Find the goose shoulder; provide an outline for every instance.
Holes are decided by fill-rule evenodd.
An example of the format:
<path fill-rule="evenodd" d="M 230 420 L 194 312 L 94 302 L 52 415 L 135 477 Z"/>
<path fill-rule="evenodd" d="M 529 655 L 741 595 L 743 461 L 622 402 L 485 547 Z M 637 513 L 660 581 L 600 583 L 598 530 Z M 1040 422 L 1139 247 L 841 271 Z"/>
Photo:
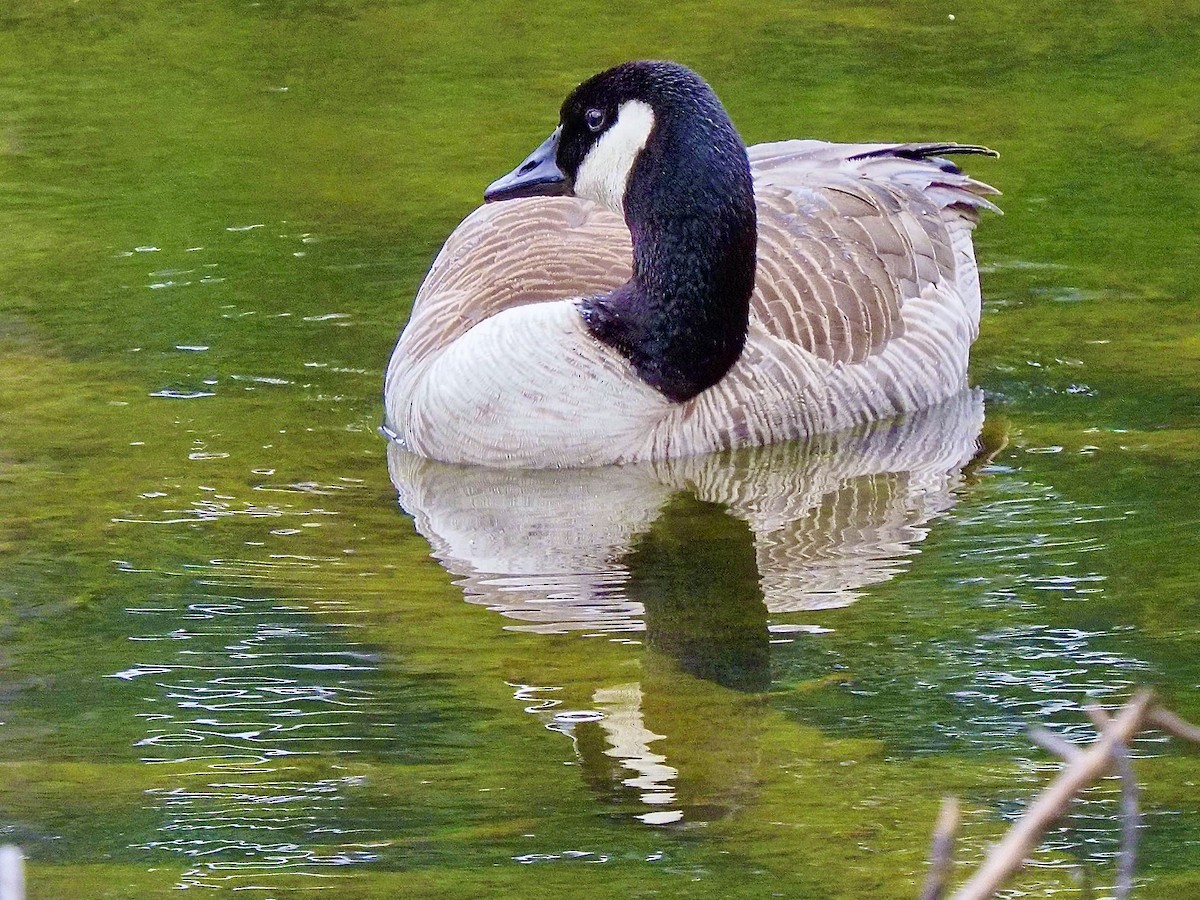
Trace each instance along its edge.
<path fill-rule="evenodd" d="M 527 304 L 581 297 L 611 290 L 629 278 L 631 241 L 623 221 L 597 205 L 570 197 L 552 197 L 483 205 L 472 212 L 453 232 L 437 256 L 415 298 L 409 321 L 392 362 L 420 359 L 451 344 L 476 325 L 506 309 Z"/>

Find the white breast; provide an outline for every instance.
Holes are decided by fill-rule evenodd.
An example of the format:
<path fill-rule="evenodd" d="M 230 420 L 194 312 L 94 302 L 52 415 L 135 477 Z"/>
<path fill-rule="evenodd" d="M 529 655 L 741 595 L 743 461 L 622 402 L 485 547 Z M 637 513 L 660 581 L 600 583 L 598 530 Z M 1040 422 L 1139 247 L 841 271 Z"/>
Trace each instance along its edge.
<path fill-rule="evenodd" d="M 388 418 L 410 451 L 450 462 L 536 468 L 596 464 L 639 457 L 656 423 L 670 414 L 673 404 L 636 377 L 626 360 L 588 334 L 574 302 L 566 300 L 513 307 L 481 322 L 425 365 L 402 370 L 388 393 Z"/>

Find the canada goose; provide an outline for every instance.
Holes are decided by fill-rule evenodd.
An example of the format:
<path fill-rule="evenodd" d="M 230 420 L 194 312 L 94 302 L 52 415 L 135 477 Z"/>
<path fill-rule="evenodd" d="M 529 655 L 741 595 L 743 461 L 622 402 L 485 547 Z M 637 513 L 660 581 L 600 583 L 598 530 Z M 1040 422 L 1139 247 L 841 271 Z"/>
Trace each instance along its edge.
<path fill-rule="evenodd" d="M 959 144 L 835 144 L 802 139 L 745 147 L 717 96 L 695 72 L 674 63 L 631 61 L 587 79 L 564 100 L 557 129 L 519 167 L 486 190 L 485 203 L 454 231 L 432 265 L 389 364 L 385 387 L 386 426 L 408 450 L 440 461 L 526 468 L 576 467 L 693 455 L 731 447 L 760 445 L 842 429 L 916 410 L 944 399 L 964 387 L 970 346 L 978 331 L 981 296 L 970 233 L 994 189 L 964 175 L 941 154 L 993 152 Z"/>

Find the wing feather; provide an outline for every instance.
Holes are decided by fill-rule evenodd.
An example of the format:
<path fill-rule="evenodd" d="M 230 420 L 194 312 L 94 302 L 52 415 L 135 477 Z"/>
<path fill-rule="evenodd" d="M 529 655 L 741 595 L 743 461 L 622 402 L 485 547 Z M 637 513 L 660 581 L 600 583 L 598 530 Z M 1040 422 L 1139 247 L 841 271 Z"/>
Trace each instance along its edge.
<path fill-rule="evenodd" d="M 479 322 L 511 307 L 607 292 L 625 282 L 630 277 L 631 241 L 623 222 L 601 207 L 573 198 L 537 198 L 482 206 L 470 214 L 456 229 L 437 256 L 414 301 L 409 323 L 400 339 L 407 357 L 414 360 L 446 347 Z"/>

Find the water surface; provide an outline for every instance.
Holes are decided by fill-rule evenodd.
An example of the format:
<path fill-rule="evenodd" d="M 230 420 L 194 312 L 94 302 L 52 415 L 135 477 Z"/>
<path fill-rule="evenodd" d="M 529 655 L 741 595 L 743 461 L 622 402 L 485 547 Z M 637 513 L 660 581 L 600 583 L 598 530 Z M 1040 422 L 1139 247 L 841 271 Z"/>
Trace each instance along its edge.
<path fill-rule="evenodd" d="M 587 4 L 569 10 L 516 4 L 66 2 L 41 0 L 0 11 L 0 685 L 0 828 L 29 854 L 31 897 L 153 897 L 189 890 L 332 896 L 914 896 L 940 797 L 956 792 L 966 807 L 961 859 L 975 861 L 1055 767 L 1023 734 L 1030 721 L 1088 737 L 1082 703 L 1118 704 L 1139 684 L 1155 685 L 1182 714 L 1200 719 L 1198 524 L 1197 168 L 1200 11 L 1193 5 L 715 3 L 702 8 Z M 969 165 L 1006 195 L 977 232 L 986 306 L 970 392 L 941 410 L 852 436 L 686 462 L 583 473 L 477 473 L 408 459 L 380 438 L 382 368 L 430 258 L 487 184 L 544 137 L 565 91 L 592 71 L 631 57 L 670 57 L 694 66 L 713 82 L 749 142 L 804 135 L 843 140 L 954 139 L 997 147 L 1003 157 Z M 1136 746 L 1147 808 L 1138 867 L 1144 896 L 1183 897 L 1200 891 L 1200 794 L 1196 760 L 1149 736 Z M 1022 896 L 1058 896 L 1113 881 L 1115 794 L 1109 784 L 1091 793 L 1044 845 L 1016 888 Z"/>

